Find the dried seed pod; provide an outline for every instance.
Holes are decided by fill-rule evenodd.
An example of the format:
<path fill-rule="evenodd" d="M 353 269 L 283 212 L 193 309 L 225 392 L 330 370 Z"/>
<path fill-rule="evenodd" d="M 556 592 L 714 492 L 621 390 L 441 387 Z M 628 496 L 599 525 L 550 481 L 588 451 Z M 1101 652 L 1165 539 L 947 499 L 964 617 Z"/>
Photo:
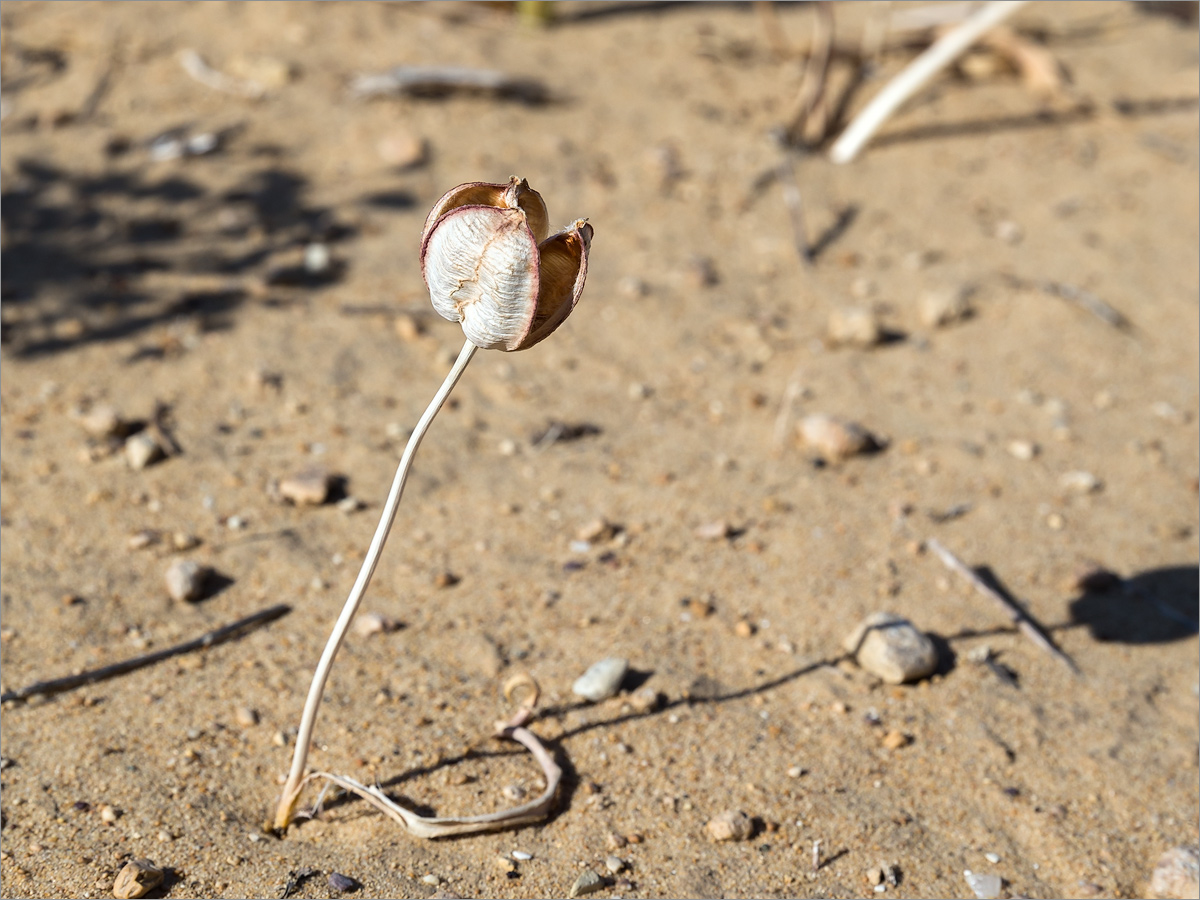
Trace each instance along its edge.
<path fill-rule="evenodd" d="M 586 277 L 588 252 L 593 231 L 584 219 L 576 220 L 569 228 L 548 237 L 548 217 L 543 200 L 525 181 L 514 176 L 507 185 L 471 183 L 458 186 L 442 197 L 428 215 L 422 235 L 421 266 L 435 310 L 445 318 L 461 323 L 467 339 L 480 348 L 514 351 L 527 348 L 543 340 L 565 320 L 579 300 Z"/>

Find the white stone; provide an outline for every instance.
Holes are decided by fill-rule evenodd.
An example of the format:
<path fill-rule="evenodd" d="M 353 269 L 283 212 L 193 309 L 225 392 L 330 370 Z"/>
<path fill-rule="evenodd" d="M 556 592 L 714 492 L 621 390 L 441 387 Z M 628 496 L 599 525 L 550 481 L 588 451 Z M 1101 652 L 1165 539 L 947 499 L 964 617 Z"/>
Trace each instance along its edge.
<path fill-rule="evenodd" d="M 846 652 L 855 653 L 859 666 L 888 683 L 898 684 L 919 680 L 936 670 L 938 659 L 936 648 L 930 638 L 915 627 L 910 621 L 891 612 L 876 612 L 863 621 L 843 643 Z"/>
<path fill-rule="evenodd" d="M 628 670 L 628 659 L 617 657 L 610 657 L 595 663 L 573 683 L 572 690 L 574 694 L 594 702 L 599 702 L 615 695 Z"/>

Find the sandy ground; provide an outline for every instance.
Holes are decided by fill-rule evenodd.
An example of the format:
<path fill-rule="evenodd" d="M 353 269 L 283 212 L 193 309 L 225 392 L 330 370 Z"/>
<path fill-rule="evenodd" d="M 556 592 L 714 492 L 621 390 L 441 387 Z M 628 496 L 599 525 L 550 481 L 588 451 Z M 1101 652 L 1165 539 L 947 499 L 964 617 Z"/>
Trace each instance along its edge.
<path fill-rule="evenodd" d="M 74 690 L 3 705 L 3 897 L 106 897 L 127 857 L 147 857 L 167 871 L 160 897 L 255 897 L 331 895 L 330 872 L 356 878 L 360 897 L 562 897 L 585 868 L 607 877 L 600 897 L 873 896 L 869 869 L 895 865 L 885 896 L 973 896 L 962 870 L 1001 876 L 1004 896 L 1140 896 L 1162 851 L 1197 844 L 1198 149 L 1196 28 L 1116 4 L 1032 4 L 1013 23 L 1070 71 L 1071 88 L 1045 100 L 986 54 L 920 93 L 853 165 L 836 167 L 814 152 L 795 163 L 816 264 L 798 259 L 773 130 L 790 117 L 813 20 L 807 7 L 782 6 L 773 42 L 753 5 L 579 5 L 542 30 L 502 6 L 373 4 L 5 4 L 3 10 L 2 659 L 5 691 L 159 650 L 280 602 L 290 613 L 233 641 Z M 540 789 L 532 759 L 488 737 L 509 675 L 528 671 L 543 687 L 541 733 L 567 773 L 552 819 L 511 832 L 431 842 L 416 840 L 360 802 L 340 798 L 281 837 L 262 833 L 286 769 L 309 675 L 369 541 L 405 438 L 462 344 L 459 328 L 431 314 L 415 252 L 425 211 L 451 185 L 517 173 L 543 193 L 556 226 L 587 215 L 596 231 L 584 301 L 553 338 L 526 353 L 480 352 L 424 445 L 365 610 L 399 620 L 399 631 L 349 638 L 329 683 L 312 764 L 379 784 L 407 805 L 452 815 L 500 808 Z M 400 64 L 484 66 L 545 85 L 545 103 L 493 96 L 351 98 L 350 80 Z M 909 686 L 886 685 L 842 655 L 842 640 L 864 616 L 883 608 L 908 617 L 938 645 L 938 673 Z M 933 537 L 1021 600 L 1083 672 L 1076 678 L 926 549 Z M 77 413 L 106 403 L 180 451 L 139 471 L 85 432 Z M 826 465 L 796 439 L 796 421 L 815 412 L 855 419 L 881 439 L 881 451 Z M 635 686 L 658 691 L 662 708 L 639 712 L 628 693 L 594 706 L 571 696 L 571 683 L 592 661 L 628 657 Z M 273 500 L 270 483 L 316 464 L 339 478 L 331 503 L 301 508 Z M 826 332 L 831 313 L 866 306 L 887 334 L 876 347 L 832 346 Z M 178 61 L 189 47 L 226 76 L 259 79 L 266 95 L 247 99 L 196 82 Z M 895 34 L 848 106 L 858 110 L 921 46 Z M 179 557 L 214 568 L 203 601 L 171 601 L 163 573 Z M 152 139 L 176 127 L 220 138 L 215 153 L 163 160 Z M 963 291 L 973 314 L 941 328 L 926 322 L 923 297 Z M 756 822 L 749 841 L 712 843 L 704 823 L 733 808 Z M 857 48 L 871 6 L 837 7 L 839 46 Z M 1122 579 L 1106 590 L 1080 588 L 1079 573 L 1099 564 Z M 1080 307 L 1094 295 L 1129 320 L 1118 329 Z M 581 546 L 577 533 L 598 518 L 619 529 Z M 533 855 L 509 874 L 495 858 L 516 849 Z M 310 244 L 329 251 L 328 267 L 303 268 Z M 840 96 L 852 68 L 838 55 L 832 88 Z"/>

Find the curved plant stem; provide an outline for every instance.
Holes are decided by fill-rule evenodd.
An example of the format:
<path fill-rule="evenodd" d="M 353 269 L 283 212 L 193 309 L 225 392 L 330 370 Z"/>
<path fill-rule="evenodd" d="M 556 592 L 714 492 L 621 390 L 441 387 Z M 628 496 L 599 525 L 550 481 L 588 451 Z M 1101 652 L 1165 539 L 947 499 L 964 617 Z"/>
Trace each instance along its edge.
<path fill-rule="evenodd" d="M 888 83 L 858 115 L 834 143 L 829 152 L 832 162 L 843 164 L 852 161 L 877 130 L 896 109 L 926 84 L 932 77 L 957 58 L 985 33 L 1025 5 L 1029 0 L 991 0 L 954 29 L 939 39 Z"/>
<path fill-rule="evenodd" d="M 303 785 L 308 753 L 311 745 L 313 728 L 332 664 L 372 577 L 393 523 L 413 459 L 430 425 L 445 402 L 477 349 L 475 345 L 467 341 L 443 383 L 418 422 L 404 450 L 377 528 L 357 578 L 320 658 L 306 700 L 297 736 L 292 764 L 276 811 L 274 823 L 277 830 L 285 829 L 290 822 Z"/>

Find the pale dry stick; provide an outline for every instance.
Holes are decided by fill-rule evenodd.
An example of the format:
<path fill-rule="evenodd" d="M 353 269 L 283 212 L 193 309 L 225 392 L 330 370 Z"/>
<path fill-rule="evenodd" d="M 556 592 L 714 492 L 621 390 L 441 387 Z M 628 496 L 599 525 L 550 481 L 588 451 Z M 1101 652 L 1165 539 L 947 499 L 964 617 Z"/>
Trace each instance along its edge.
<path fill-rule="evenodd" d="M 958 573 L 972 584 L 977 591 L 1000 605 L 1027 638 L 1065 665 L 1072 673 L 1078 675 L 1080 671 L 1071 658 L 1056 646 L 1047 636 L 1027 612 L 992 587 L 936 539 L 930 539 L 925 543 L 939 558 L 945 566 Z"/>
<path fill-rule="evenodd" d="M 840 164 L 851 162 L 884 122 L 906 101 L 919 90 L 936 74 L 951 63 L 990 29 L 1015 13 L 1030 0 L 992 0 L 974 14 L 934 43 L 903 70 L 861 111 L 830 149 L 830 160 Z"/>
<path fill-rule="evenodd" d="M 24 700 L 38 694 L 46 695 L 59 693 L 85 685 L 94 683 L 139 669 L 172 657 L 217 645 L 240 635 L 249 629 L 281 617 L 290 611 L 291 607 L 283 604 L 273 606 L 237 621 L 213 630 L 193 640 L 107 666 L 56 679 L 38 682 L 21 689 L 3 693 L 0 697 L 0 703 L 16 700 Z"/>
<path fill-rule="evenodd" d="M 773 435 L 773 442 L 777 452 L 782 449 L 790 421 L 792 409 L 796 400 L 803 396 L 805 389 L 801 379 L 802 368 L 797 368 L 786 384 L 780 403 L 780 408 L 775 421 Z"/>
<path fill-rule="evenodd" d="M 812 871 L 815 873 L 819 871 L 820 867 L 820 848 L 823 840 L 818 839 L 813 841 L 812 852 Z"/>
<path fill-rule="evenodd" d="M 373 575 L 393 523 L 414 456 L 433 420 L 445 402 L 478 348 L 468 339 L 441 386 L 425 411 L 409 439 L 399 464 L 377 528 L 355 583 L 335 624 L 319 662 L 306 700 L 297 737 L 292 765 L 275 815 L 275 827 L 281 830 L 287 827 L 303 786 L 305 769 L 316 716 L 333 662 Z"/>
<path fill-rule="evenodd" d="M 250 99 L 261 99 L 266 93 L 265 87 L 256 81 L 235 78 L 218 71 L 207 64 L 197 51 L 189 48 L 180 51 L 178 59 L 185 72 L 196 81 L 210 88 L 229 94 Z"/>
<path fill-rule="evenodd" d="M 779 167 L 779 179 L 781 184 L 783 200 L 788 211 L 793 233 L 794 245 L 802 264 L 807 268 L 811 268 L 814 263 L 812 249 L 807 237 L 806 219 L 804 215 L 803 198 L 795 172 L 795 159 L 793 153 L 785 149 L 784 157 Z"/>
<path fill-rule="evenodd" d="M 828 120 L 826 100 L 826 87 L 833 54 L 834 36 L 834 20 L 833 13 L 827 0 L 821 0 L 815 4 L 812 42 L 803 75 L 795 113 L 786 131 L 789 142 L 794 146 L 801 146 L 806 129 L 814 134 L 813 142 L 818 143 L 825 138 L 828 130 Z M 810 129 L 810 123 L 816 119 L 818 128 Z"/>
<path fill-rule="evenodd" d="M 492 813 L 463 817 L 423 817 L 401 806 L 386 795 L 378 785 L 368 787 L 347 776 L 325 773 L 311 773 L 304 781 L 322 778 L 358 795 L 406 828 L 413 835 L 420 838 L 434 838 L 491 831 L 540 821 L 548 815 L 563 774 L 560 767 L 534 734 L 524 727 L 532 718 L 540 692 L 535 681 L 527 674 L 521 673 L 509 679 L 504 688 L 505 698 L 511 700 L 517 689 L 524 687 L 532 691 L 509 720 L 496 722 L 496 736 L 513 740 L 525 746 L 540 765 L 547 785 L 538 798 L 520 806 Z"/>

